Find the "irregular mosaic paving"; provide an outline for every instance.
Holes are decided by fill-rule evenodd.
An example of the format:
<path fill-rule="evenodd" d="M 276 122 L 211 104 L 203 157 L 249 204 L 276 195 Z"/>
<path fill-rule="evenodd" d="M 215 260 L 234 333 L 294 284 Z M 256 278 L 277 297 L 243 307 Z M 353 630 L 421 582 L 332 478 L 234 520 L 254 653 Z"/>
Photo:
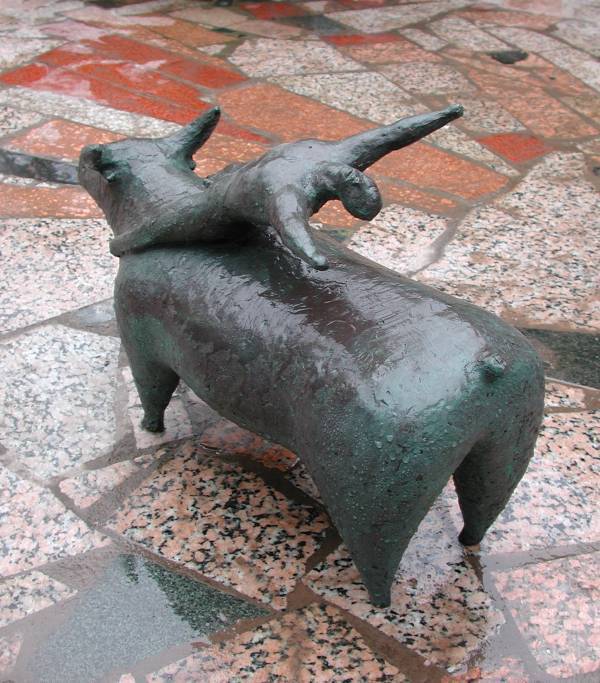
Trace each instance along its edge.
<path fill-rule="evenodd" d="M 600 441 L 600 411 L 584 413 L 559 413 L 547 415 L 537 442 L 535 454 L 525 475 L 515 490 L 506 508 L 484 538 L 481 547 L 484 552 L 506 552 L 597 540 L 600 536 L 600 516 L 596 513 L 600 507 L 600 473 L 597 464 Z"/>
<path fill-rule="evenodd" d="M 0 628 L 74 595 L 74 591 L 62 584 L 37 571 L 36 571 L 7 580 L 0 584 L 1 588 L 0 601 Z"/>
<path fill-rule="evenodd" d="M 91 529 L 73 513 L 65 508 L 52 493 L 19 477 L 0 465 L 0 576 L 9 576 L 64 557 L 84 553 L 93 548 L 104 545 L 108 542 L 106 538 Z"/>
<path fill-rule="evenodd" d="M 309 574 L 307 580 L 310 587 L 328 600 L 366 621 L 388 635 L 420 653 L 428 664 L 434 663 L 453 671 L 462 668 L 471 653 L 481 647 L 493 635 L 504 621 L 502 614 L 484 589 L 474 569 L 466 560 L 457 538 L 457 532 L 452 520 L 456 513 L 456 501 L 449 501 L 446 492 L 424 519 L 405 552 L 393 585 L 391 605 L 387 608 L 376 608 L 370 604 L 367 592 L 346 549 L 342 546 Z"/>
<path fill-rule="evenodd" d="M 79 308 L 111 295 L 117 266 L 116 259 L 107 252 L 106 245 L 110 232 L 104 220 L 52 219 L 0 219 L 0 261 L 5 278 L 12 287 L 0 289 L 0 331 L 7 332 L 60 314 L 75 308 Z"/>
<path fill-rule="evenodd" d="M 507 572 L 495 573 L 494 578 L 501 594 L 507 601 L 519 628 L 528 642 L 540 666 L 553 676 L 565 677 L 596 672 L 600 667 L 600 634 L 598 608 L 600 601 L 600 585 L 597 572 L 600 554 L 594 553 L 526 566 Z"/>
<path fill-rule="evenodd" d="M 12 450 L 17 460 L 41 479 L 61 473 L 107 453 L 113 444 L 115 435 L 114 403 L 119 342 L 116 338 L 92 334 L 58 325 L 41 327 L 0 344 L 0 357 L 4 371 L 4 381 L 0 390 L 0 403 L 6 429 L 0 441 Z"/>
<path fill-rule="evenodd" d="M 109 525 L 111 529 L 167 558 L 193 569 L 221 583 L 278 608 L 285 607 L 285 598 L 303 572 L 304 562 L 317 548 L 327 522 L 324 516 L 308 506 L 293 503 L 253 474 L 237 466 L 207 455 L 188 442 L 179 447 L 171 460 L 164 465 L 126 500 Z"/>
<path fill-rule="evenodd" d="M 336 609 L 330 606 L 311 606 L 297 612 L 287 613 L 280 621 L 270 621 L 256 631 L 238 637 L 231 642 L 210 648 L 166 667 L 148 676 L 150 683 L 160 683 L 198 678 L 214 681 L 227 680 L 233 682 L 248 680 L 268 680 L 308 682 L 313 681 L 332 682 L 342 680 L 395 681 L 399 682 L 407 680 L 397 669 L 372 653 L 358 633 L 347 623 Z"/>

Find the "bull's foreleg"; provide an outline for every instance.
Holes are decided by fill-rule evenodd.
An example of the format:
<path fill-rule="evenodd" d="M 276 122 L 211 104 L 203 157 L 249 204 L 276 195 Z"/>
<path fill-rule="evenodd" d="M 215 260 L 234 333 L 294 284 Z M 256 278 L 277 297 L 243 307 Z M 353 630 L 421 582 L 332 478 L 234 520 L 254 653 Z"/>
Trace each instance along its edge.
<path fill-rule="evenodd" d="M 142 357 L 138 354 L 128 351 L 131 368 L 136 387 L 144 410 L 144 416 L 141 424 L 144 429 L 151 432 L 164 432 L 164 413 L 179 382 L 179 377 L 173 370 L 153 360 Z"/>

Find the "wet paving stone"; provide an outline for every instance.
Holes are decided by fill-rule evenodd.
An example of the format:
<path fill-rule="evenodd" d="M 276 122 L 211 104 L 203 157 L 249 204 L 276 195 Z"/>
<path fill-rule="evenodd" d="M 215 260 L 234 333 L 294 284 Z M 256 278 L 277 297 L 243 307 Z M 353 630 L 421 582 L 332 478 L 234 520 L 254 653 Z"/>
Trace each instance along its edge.
<path fill-rule="evenodd" d="M 7 577 L 68 556 L 76 555 L 107 544 L 108 539 L 93 530 L 60 502 L 50 491 L 28 481 L 0 465 L 0 576 Z"/>
<path fill-rule="evenodd" d="M 271 2 L 219 0 L 18 0 L 0 8 L 0 146 L 11 155 L 0 178 L 0 247 L 7 285 L 0 295 L 3 416 L 8 423 L 0 442 L 0 680 L 18 682 L 172 681 L 312 683 L 316 681 L 501 681 L 520 683 L 562 679 L 596 681 L 599 668 L 593 541 L 598 539 L 598 407 L 600 403 L 600 311 L 596 297 L 600 87 L 598 9 L 588 0 L 579 3 L 509 0 L 469 5 L 460 0 L 324 0 Z M 217 131 L 195 157 L 199 176 L 258 156 L 278 142 L 311 137 L 334 139 L 460 101 L 466 115 L 419 144 L 396 152 L 372 168 L 385 208 L 371 223 L 352 218 L 338 201 L 328 202 L 312 220 L 314 227 L 387 267 L 479 304 L 519 326 L 542 355 L 546 371 L 546 413 L 532 462 L 506 508 L 478 547 L 463 549 L 457 541 L 462 519 L 450 484 L 418 531 L 396 577 L 391 608 L 373 609 L 347 552 L 322 512 L 318 489 L 294 454 L 222 419 L 182 385 L 167 410 L 165 433 L 156 436 L 140 429 L 141 407 L 119 347 L 110 298 L 116 261 L 107 254 L 108 231 L 97 207 L 81 188 L 51 183 L 74 175 L 74 163 L 83 144 L 166 135 L 218 101 L 224 112 Z M 120 556 L 106 535 L 145 557 Z"/>
<path fill-rule="evenodd" d="M 26 659 L 18 663 L 23 680 L 34 680 L 40 683 L 86 683 L 95 681 L 115 670 L 123 670 L 170 647 L 200 639 L 205 640 L 213 633 L 226 629 L 241 619 L 250 619 L 266 615 L 266 610 L 169 570 L 159 564 L 131 555 L 121 555 L 114 559 L 89 589 L 79 592 L 52 626 L 44 642 L 34 645 Z"/>
<path fill-rule="evenodd" d="M 600 583 L 598 579 L 599 553 L 592 553 L 523 567 L 494 575 L 499 591 L 507 601 L 519 628 L 527 640 L 538 663 L 550 675 L 562 678 L 595 672 L 600 669 L 600 639 L 598 606 L 600 602 Z"/>
<path fill-rule="evenodd" d="M 558 379 L 600 389 L 600 335 L 539 329 L 521 328 L 521 330 L 534 346 L 544 361 L 545 372 L 549 376 Z"/>
<path fill-rule="evenodd" d="M 285 608 L 287 595 L 304 572 L 305 562 L 318 548 L 328 524 L 327 518 L 315 508 L 289 500 L 255 474 L 234 463 L 227 462 L 201 451 L 192 439 L 171 449 L 173 458 L 160 467 L 125 500 L 108 524 L 108 528 L 162 556 L 192 569 L 211 579 L 279 609 Z"/>
<path fill-rule="evenodd" d="M 0 439 L 14 454 L 19 463 L 41 479 L 57 475 L 107 453 L 113 445 L 115 437 L 114 403 L 119 340 L 113 337 L 97 335 L 56 325 L 36 329 L 0 343 L 0 359 L 3 369 L 3 384 L 0 388 L 0 401 L 6 431 Z"/>
<path fill-rule="evenodd" d="M 378 608 L 370 604 L 367 592 L 344 545 L 330 555 L 304 579 L 312 589 L 330 602 L 350 612 L 421 655 L 427 664 L 435 664 L 451 671 L 462 670 L 471 655 L 495 634 L 504 621 L 502 614 L 483 586 L 473 567 L 469 564 L 457 539 L 458 531 L 453 521 L 458 513 L 457 504 L 450 485 L 444 492 L 422 522 L 405 552 L 392 587 L 391 605 L 387 608 Z"/>
<path fill-rule="evenodd" d="M 3 288 L 0 292 L 0 331 L 5 332 L 50 318 L 111 296 L 117 262 L 108 252 L 106 246 L 110 230 L 103 220 L 31 218 L 0 220 L 0 260 L 5 277 L 11 282 L 11 289 Z M 13 196 L 17 190 L 40 196 L 40 188 L 24 187 L 2 186 L 3 196 Z M 56 193 L 56 189 L 42 188 L 41 197 L 48 193 Z M 78 187 L 73 190 L 83 193 Z"/>
<path fill-rule="evenodd" d="M 27 574 L 12 578 L 0 583 L 0 628 L 65 599 L 75 594 L 69 587 L 37 571 L 33 571 Z"/>
<path fill-rule="evenodd" d="M 407 679 L 399 670 L 373 653 L 355 629 L 348 624 L 338 610 L 330 606 L 313 606 L 286 614 L 281 620 L 268 622 L 255 631 L 239 636 L 231 642 L 210 648 L 166 667 L 148 676 L 148 683 L 199 680 L 238 683 L 242 681 L 279 681 L 287 683 L 336 683 L 340 681 L 359 681 L 401 683 Z"/>

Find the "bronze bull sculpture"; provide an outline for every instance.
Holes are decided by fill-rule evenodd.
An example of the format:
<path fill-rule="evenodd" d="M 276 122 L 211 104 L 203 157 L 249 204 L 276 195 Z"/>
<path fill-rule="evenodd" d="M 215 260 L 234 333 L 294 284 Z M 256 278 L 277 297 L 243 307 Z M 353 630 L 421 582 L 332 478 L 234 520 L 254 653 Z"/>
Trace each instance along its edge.
<path fill-rule="evenodd" d="M 460 542 L 476 545 L 504 507 L 531 459 L 543 409 L 543 372 L 539 357 L 521 334 L 490 313 L 374 264 L 308 227 L 308 216 L 335 196 L 356 216 L 372 218 L 382 206 L 378 190 L 362 171 L 384 155 L 426 135 L 461 114 L 459 106 L 444 111 L 411 118 L 337 142 L 305 141 L 276 147 L 255 162 L 231 166 L 205 180 L 194 174 L 192 156 L 216 125 L 219 113 L 215 109 L 173 135 L 159 140 L 127 140 L 82 150 L 79 178 L 105 212 L 115 234 L 110 250 L 121 257 L 114 294 L 117 320 L 145 413 L 143 427 L 152 431 L 163 430 L 163 413 L 180 379 L 223 416 L 296 452 L 314 479 L 329 512 L 360 571 L 374 605 L 388 606 L 393 577 L 412 535 L 449 478 L 453 475 L 464 521 Z"/>

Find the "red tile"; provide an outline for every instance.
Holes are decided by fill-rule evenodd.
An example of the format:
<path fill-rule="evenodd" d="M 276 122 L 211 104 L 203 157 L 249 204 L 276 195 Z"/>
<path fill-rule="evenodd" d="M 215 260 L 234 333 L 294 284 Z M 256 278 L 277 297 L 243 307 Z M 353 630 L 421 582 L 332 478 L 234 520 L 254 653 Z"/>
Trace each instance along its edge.
<path fill-rule="evenodd" d="M 191 60 L 181 59 L 163 65 L 160 69 L 161 73 L 165 73 L 208 88 L 220 88 L 236 84 L 245 81 L 245 77 L 231 70 L 200 63 Z"/>
<path fill-rule="evenodd" d="M 152 62 L 159 64 L 173 59 L 173 54 L 158 47 L 142 43 L 117 34 L 112 34 L 93 41 L 85 41 L 84 45 L 108 56 L 119 59 L 133 62 L 141 64 Z"/>
<path fill-rule="evenodd" d="M 56 67 L 66 67 L 101 61 L 101 58 L 89 47 L 82 44 L 78 45 L 72 45 L 51 50 L 38 56 L 37 61 Z"/>
<path fill-rule="evenodd" d="M 139 94 L 130 92 L 124 88 L 105 81 L 93 78 L 85 74 L 59 69 L 51 69 L 44 65 L 40 65 L 43 67 L 38 78 L 27 83 L 29 87 L 44 91 L 56 92 L 86 99 L 90 99 L 117 109 L 150 116 L 183 124 L 188 122 L 197 116 L 200 112 L 210 107 L 199 99 L 188 102 L 183 106 L 164 100 L 155 99 Z"/>
<path fill-rule="evenodd" d="M 393 203 L 416 208 L 427 212 L 431 212 L 444 215 L 450 214 L 456 209 L 458 205 L 456 201 L 447 197 L 424 192 L 415 188 L 397 183 L 382 180 L 377 183 L 385 206 Z"/>
<path fill-rule="evenodd" d="M 1 183 L 0 188 L 2 199 L 0 203 L 0 217 L 44 217 L 67 218 L 81 218 L 102 217 L 103 214 L 91 197 L 82 188 L 73 186 L 54 188 L 47 188 L 31 186 L 19 186 Z"/>
<path fill-rule="evenodd" d="M 142 95 L 154 95 L 159 98 L 171 101 L 184 106 L 194 107 L 197 102 L 201 102 L 199 93 L 195 88 L 171 79 L 161 77 L 154 69 L 147 69 L 140 65 L 127 63 L 119 64 L 88 64 L 79 66 L 75 69 L 78 73 L 135 91 Z"/>
<path fill-rule="evenodd" d="M 407 182 L 421 189 L 431 189 L 449 193 L 467 199 L 473 199 L 498 191 L 507 183 L 507 178 L 486 168 L 433 147 L 425 143 L 417 143 L 386 156 L 371 167 L 371 172 L 375 175 L 379 175 Z"/>
<path fill-rule="evenodd" d="M 241 4 L 240 7 L 249 12 L 258 19 L 265 20 L 306 15 L 307 13 L 303 8 L 286 2 L 247 2 Z"/>
<path fill-rule="evenodd" d="M 550 152 L 553 149 L 537 138 L 528 134 L 514 133 L 501 133 L 478 138 L 478 141 L 496 153 L 502 156 L 512 162 L 521 163 L 529 161 Z"/>
<path fill-rule="evenodd" d="M 48 67 L 44 65 L 35 63 L 18 68 L 0 75 L 0 82 L 1 82 L 7 85 L 20 86 L 27 86 L 38 81 L 48 73 Z"/>
<path fill-rule="evenodd" d="M 224 111 L 239 124 L 269 132 L 286 141 L 308 138 L 335 139 L 365 130 L 370 126 L 366 123 L 350 115 L 317 102 L 297 95 L 271 84 L 258 84 L 245 88 L 235 89 L 221 93 L 219 99 Z"/>
<path fill-rule="evenodd" d="M 246 128 L 229 122 L 225 120 L 221 119 L 219 126 L 219 131 L 224 134 L 242 140 L 268 144 L 272 144 L 272 140 Z"/>
<path fill-rule="evenodd" d="M 195 158 L 201 164 L 202 159 L 207 157 L 224 160 L 229 163 L 238 162 L 247 162 L 260 156 L 266 152 L 269 146 L 264 144 L 258 144 L 252 141 L 243 141 L 236 137 L 231 136 L 224 133 L 224 128 L 220 123 L 216 132 L 212 135 L 204 146 L 200 149 Z"/>
<path fill-rule="evenodd" d="M 378 43 L 395 42 L 401 39 L 398 34 L 390 33 L 375 33 L 373 34 L 344 34 L 326 35 L 322 36 L 322 39 L 334 45 L 341 46 L 361 45 Z"/>
<path fill-rule="evenodd" d="M 4 145 L 10 149 L 25 152 L 31 154 L 70 160 L 74 160 L 78 158 L 81 149 L 88 144 L 106 144 L 124 137 L 105 130 L 101 130 L 93 127 L 62 120 L 52 120 L 13 137 Z"/>

